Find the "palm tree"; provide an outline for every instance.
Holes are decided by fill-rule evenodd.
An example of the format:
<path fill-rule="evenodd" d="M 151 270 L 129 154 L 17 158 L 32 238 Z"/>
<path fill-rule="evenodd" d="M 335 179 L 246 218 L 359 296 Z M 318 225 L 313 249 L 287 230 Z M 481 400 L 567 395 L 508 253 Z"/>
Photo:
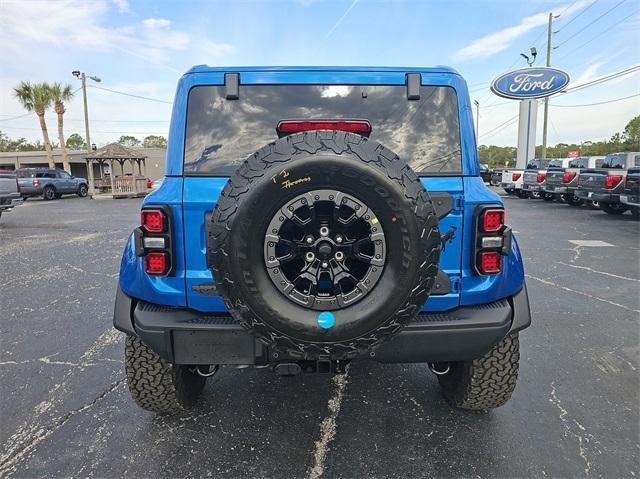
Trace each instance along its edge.
<path fill-rule="evenodd" d="M 34 111 L 38 117 L 43 137 L 45 149 L 47 153 L 48 163 L 51 168 L 55 168 L 51 144 L 49 138 L 45 120 L 45 110 L 50 107 L 52 101 L 49 86 L 45 83 L 40 83 L 32 84 L 27 81 L 22 81 L 18 86 L 14 88 L 14 96 L 22 105 L 28 111 Z"/>
<path fill-rule="evenodd" d="M 72 87 L 69 85 L 63 85 L 57 82 L 50 86 L 50 90 L 51 98 L 54 104 L 54 109 L 57 115 L 58 125 L 58 134 L 62 157 L 63 169 L 69 173 L 71 173 L 63 130 L 63 116 L 65 112 L 65 107 L 64 102 L 70 100 L 73 96 Z"/>

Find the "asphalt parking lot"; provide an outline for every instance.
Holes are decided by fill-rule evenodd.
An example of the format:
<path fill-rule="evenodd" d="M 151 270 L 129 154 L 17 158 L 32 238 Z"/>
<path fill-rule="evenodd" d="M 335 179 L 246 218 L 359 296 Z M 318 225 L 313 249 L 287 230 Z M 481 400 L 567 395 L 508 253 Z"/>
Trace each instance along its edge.
<path fill-rule="evenodd" d="M 519 384 L 509 404 L 485 415 L 454 410 L 441 397 L 437 381 L 424 365 L 383 365 L 367 362 L 353 363 L 345 376 L 306 375 L 283 379 L 264 369 L 224 369 L 207 383 L 203 398 L 194 410 L 182 416 L 162 417 L 140 410 L 129 397 L 122 365 L 124 336 L 110 327 L 120 254 L 127 237 L 138 220 L 139 200 L 94 201 L 72 197 L 52 202 L 33 200 L 3 216 L 0 223 L 0 476 L 7 477 L 202 477 L 546 477 L 631 477 L 637 475 L 640 458 L 639 404 L 640 228 L 628 213 L 621 217 L 539 200 L 505 199 L 508 223 L 514 227 L 524 256 L 534 324 L 521 334 L 521 364 Z"/>

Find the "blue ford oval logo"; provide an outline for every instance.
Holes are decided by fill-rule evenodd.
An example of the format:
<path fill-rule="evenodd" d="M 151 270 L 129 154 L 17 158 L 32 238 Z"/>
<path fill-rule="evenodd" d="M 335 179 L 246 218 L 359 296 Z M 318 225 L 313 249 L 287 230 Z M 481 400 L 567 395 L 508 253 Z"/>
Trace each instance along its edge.
<path fill-rule="evenodd" d="M 491 89 L 495 94 L 505 98 L 516 99 L 521 99 L 540 98 L 549 96 L 563 89 L 568 85 L 570 78 L 566 72 L 554 68 L 546 67 L 530 67 L 508 72 L 501 75 L 492 82 Z"/>

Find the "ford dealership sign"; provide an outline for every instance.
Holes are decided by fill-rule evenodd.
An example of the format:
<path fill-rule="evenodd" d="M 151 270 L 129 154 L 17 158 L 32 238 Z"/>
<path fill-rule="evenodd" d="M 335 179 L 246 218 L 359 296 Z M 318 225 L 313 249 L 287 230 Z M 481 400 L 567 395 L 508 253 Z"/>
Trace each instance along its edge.
<path fill-rule="evenodd" d="M 569 75 L 565 72 L 554 68 L 546 67 L 530 67 L 508 72 L 501 75 L 492 82 L 491 89 L 495 94 L 505 98 L 516 99 L 530 99 L 546 97 L 558 92 L 565 88 L 568 84 L 570 80 Z"/>

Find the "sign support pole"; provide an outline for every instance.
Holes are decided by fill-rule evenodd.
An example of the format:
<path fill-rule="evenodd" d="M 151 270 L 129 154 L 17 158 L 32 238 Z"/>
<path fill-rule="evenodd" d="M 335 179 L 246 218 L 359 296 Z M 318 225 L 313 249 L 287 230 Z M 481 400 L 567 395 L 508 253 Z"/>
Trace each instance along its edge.
<path fill-rule="evenodd" d="M 525 169 L 528 162 L 535 157 L 535 146 L 537 119 L 538 103 L 536 99 L 524 100 L 519 102 L 519 119 L 518 142 L 516 165 L 516 169 Z"/>

